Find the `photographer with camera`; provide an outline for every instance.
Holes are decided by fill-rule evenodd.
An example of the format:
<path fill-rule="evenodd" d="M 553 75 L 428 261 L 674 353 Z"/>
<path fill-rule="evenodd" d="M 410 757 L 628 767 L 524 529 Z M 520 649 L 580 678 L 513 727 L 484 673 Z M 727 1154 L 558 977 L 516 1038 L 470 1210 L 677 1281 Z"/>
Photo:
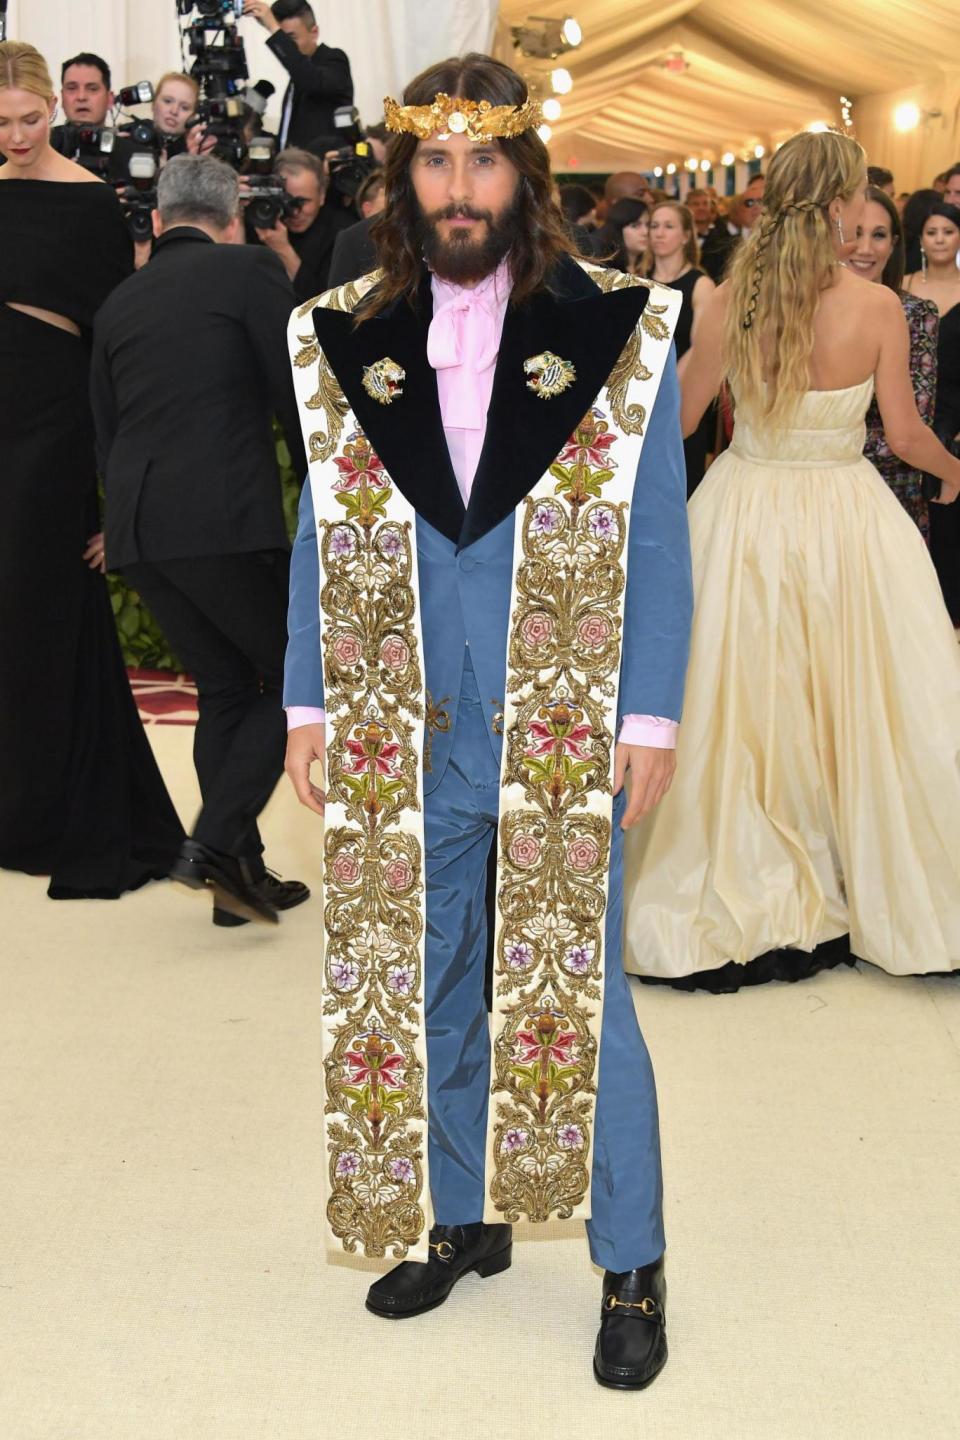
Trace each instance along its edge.
<path fill-rule="evenodd" d="M 330 264 L 337 235 L 357 222 L 355 212 L 346 209 L 332 197 L 328 203 L 328 180 L 325 162 L 309 151 L 288 148 L 278 156 L 274 165 L 274 175 L 284 186 L 286 201 L 272 226 L 265 227 L 257 223 L 261 216 L 255 211 L 250 217 L 259 239 L 280 258 L 299 301 L 319 294 L 327 288 Z"/>
<path fill-rule="evenodd" d="M 281 419 L 297 475 L 306 469 L 286 349 L 286 326 L 295 298 L 280 263 L 262 247 L 234 245 L 240 226 L 238 176 L 214 157 L 185 155 L 172 159 L 158 177 L 155 253 L 147 265 L 115 290 L 96 318 L 90 387 L 106 498 L 105 550 L 108 567 L 121 570 L 146 601 L 199 687 L 199 714 L 194 752 L 203 803 L 197 822 L 172 871 L 173 878 L 214 893 L 214 923 L 228 926 L 249 919 L 270 920 L 309 896 L 304 884 L 280 881 L 265 870 L 257 819 L 282 773 L 286 728 L 280 698 L 285 645 L 289 551 L 272 430 L 272 413 Z"/>
<path fill-rule="evenodd" d="M 61 154 L 113 183 L 126 178 L 133 146 L 128 138 L 112 133 L 111 113 L 117 102 L 111 87 L 111 71 L 105 60 L 91 52 L 83 52 L 63 62 L 61 70 L 61 86 L 60 103 L 66 120 L 52 128 L 51 145 Z"/>
<path fill-rule="evenodd" d="M 335 119 L 337 110 L 352 107 L 354 92 L 349 60 L 344 51 L 321 44 L 315 15 L 310 5 L 302 0 L 244 0 L 244 14 L 255 18 L 269 33 L 267 44 L 291 77 L 283 100 L 279 148 L 306 146 L 318 136 L 335 134 L 340 127 Z"/>

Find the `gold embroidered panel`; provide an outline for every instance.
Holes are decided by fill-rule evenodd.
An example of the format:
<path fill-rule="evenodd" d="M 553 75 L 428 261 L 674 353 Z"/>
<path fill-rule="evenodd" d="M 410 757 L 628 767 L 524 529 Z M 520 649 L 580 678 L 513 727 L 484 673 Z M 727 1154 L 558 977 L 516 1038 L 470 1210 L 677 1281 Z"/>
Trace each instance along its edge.
<path fill-rule="evenodd" d="M 425 889 L 422 778 L 425 685 L 418 609 L 415 513 L 396 488 L 361 430 L 313 335 L 312 302 L 293 315 L 289 337 L 308 457 L 320 562 L 320 605 L 327 734 L 327 795 L 323 845 L 324 967 L 323 1044 L 328 1233 L 331 1239 L 348 1251 L 426 1260 L 430 1212 L 427 1154 L 426 1055 L 424 1008 Z M 337 308 L 352 308 L 363 291 L 354 285 L 323 298 Z M 314 430 L 316 411 L 322 411 L 321 430 Z"/>
<path fill-rule="evenodd" d="M 629 515 L 645 429 L 669 350 L 681 296 L 656 287 L 606 386 L 550 469 L 517 509 L 507 669 L 499 828 L 492 1079 L 487 1142 L 487 1221 L 588 1217 L 604 982 L 604 944 L 612 834 L 612 780 L 626 582 Z M 607 289 L 628 278 L 583 267 Z"/>

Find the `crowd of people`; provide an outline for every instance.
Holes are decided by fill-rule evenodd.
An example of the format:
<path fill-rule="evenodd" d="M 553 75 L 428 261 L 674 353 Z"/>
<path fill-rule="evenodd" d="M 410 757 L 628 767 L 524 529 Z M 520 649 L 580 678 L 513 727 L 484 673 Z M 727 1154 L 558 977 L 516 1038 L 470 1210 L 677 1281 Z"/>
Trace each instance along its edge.
<path fill-rule="evenodd" d="M 199 123 L 194 77 L 167 74 L 155 89 L 157 190 L 138 252 L 110 177 L 72 159 L 77 133 L 55 134 L 56 93 L 44 58 L 22 41 L 0 43 L 0 390 L 8 521 L 1 548 L 0 866 L 49 877 L 52 898 L 112 897 L 164 876 L 212 894 L 214 924 L 274 923 L 310 891 L 268 869 L 257 821 L 285 766 L 302 804 L 322 816 L 327 783 L 346 823 L 325 837 L 325 1023 L 353 1089 L 328 1070 L 333 1234 L 348 1247 L 404 1255 L 426 1224 L 413 1189 L 399 1231 L 378 1200 L 357 1206 L 352 1179 L 365 1172 L 423 1189 L 415 1137 L 386 1152 L 379 1142 L 397 1065 L 415 1069 L 427 1045 L 433 1224 L 427 1260 L 404 1263 L 370 1288 L 367 1308 L 396 1319 L 432 1309 L 470 1269 L 492 1277 L 511 1264 L 511 1225 L 482 1222 L 487 1152 L 502 1215 L 571 1213 L 592 1186 L 591 1253 L 606 1272 L 594 1374 L 604 1386 L 643 1389 L 666 1364 L 661 1181 L 653 1074 L 619 962 L 646 979 L 717 989 L 806 974 L 853 954 L 896 974 L 960 970 L 960 654 L 956 645 L 960 404 L 960 164 L 909 198 L 842 133 L 795 135 L 733 200 L 698 187 L 677 199 L 630 171 L 610 176 L 602 193 L 555 183 L 522 77 L 484 55 L 433 65 L 387 108 L 375 160 L 338 185 L 337 114 L 353 104 L 348 57 L 324 45 L 305 0 L 245 0 L 290 76 L 268 177 L 217 157 L 222 135 Z M 198 684 L 195 760 L 203 806 L 187 836 L 169 798 L 131 700 L 103 578 L 108 566 L 141 592 Z M 488 1142 L 489 1045 L 482 972 L 492 962 L 499 980 L 495 1010 L 522 1105 Z M 112 105 L 109 69 L 88 52 L 65 64 L 60 97 L 70 126 L 97 127 Z M 278 421 L 304 489 L 292 553 L 284 522 L 272 427 Z M 534 1147 L 548 1176 L 570 1176 L 561 1198 L 504 1199 Z M 494 928 L 483 913 L 484 873 L 492 855 L 499 879 Z M 512 795 L 501 797 L 500 745 L 506 727 Z M 595 1124 L 595 1174 L 577 1158 Z M 418 1015 L 426 1033 L 401 1055 Z M 370 994 L 369 1025 L 351 1005 Z"/>

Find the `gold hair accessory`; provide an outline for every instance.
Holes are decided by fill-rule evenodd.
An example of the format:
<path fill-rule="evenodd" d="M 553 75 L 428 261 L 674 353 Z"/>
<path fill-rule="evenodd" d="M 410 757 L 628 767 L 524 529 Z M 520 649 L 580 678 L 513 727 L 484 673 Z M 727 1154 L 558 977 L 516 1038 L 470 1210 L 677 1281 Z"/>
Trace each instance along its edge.
<path fill-rule="evenodd" d="M 496 138 L 513 138 L 542 123 L 542 111 L 539 102 L 530 100 L 518 107 L 508 105 L 494 106 L 487 100 L 475 101 L 459 97 L 451 97 L 440 91 L 430 105 L 402 105 L 387 96 L 384 101 L 385 124 L 394 133 L 407 132 L 422 140 L 434 135 L 444 140 L 455 134 L 465 134 L 471 142 L 480 143 Z"/>

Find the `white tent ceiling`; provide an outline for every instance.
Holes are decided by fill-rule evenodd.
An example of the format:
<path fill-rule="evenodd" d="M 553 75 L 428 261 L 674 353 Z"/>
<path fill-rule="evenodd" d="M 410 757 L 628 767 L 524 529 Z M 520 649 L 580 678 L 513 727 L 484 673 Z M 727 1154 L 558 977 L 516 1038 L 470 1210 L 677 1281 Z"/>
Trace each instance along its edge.
<path fill-rule="evenodd" d="M 863 140 L 861 104 L 874 132 L 869 149 L 888 142 L 882 128 L 892 131 L 892 117 L 866 97 L 887 97 L 906 88 L 923 110 L 942 109 L 942 115 L 927 118 L 915 162 L 946 164 L 960 152 L 957 109 L 960 98 L 960 5 L 937 0 L 662 0 L 501 0 L 498 54 L 515 57 L 508 30 L 532 14 L 547 17 L 576 16 L 584 32 L 581 46 L 556 63 L 570 68 L 575 84 L 554 127 L 551 149 L 557 168 L 589 171 L 683 162 L 688 156 L 717 160 L 726 150 L 745 155 L 760 143 L 767 148 L 816 120 L 839 123 L 841 94 L 854 98 L 854 122 Z M 681 52 L 689 68 L 673 74 L 663 66 L 670 52 Z M 527 61 L 531 74 L 544 73 L 550 65 Z"/>

